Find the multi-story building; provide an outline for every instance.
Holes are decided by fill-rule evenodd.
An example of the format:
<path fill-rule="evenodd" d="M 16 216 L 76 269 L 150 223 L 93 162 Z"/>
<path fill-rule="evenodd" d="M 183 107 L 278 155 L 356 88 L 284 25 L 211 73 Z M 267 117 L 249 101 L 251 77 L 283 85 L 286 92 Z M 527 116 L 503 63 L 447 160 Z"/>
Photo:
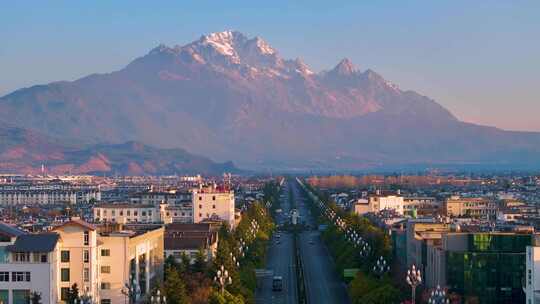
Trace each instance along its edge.
<path fill-rule="evenodd" d="M 454 196 L 447 199 L 444 204 L 445 208 L 446 215 L 450 216 L 459 217 L 482 217 L 495 218 L 498 208 L 498 206 L 496 202 L 490 199 L 484 198 L 465 198 Z"/>
<path fill-rule="evenodd" d="M 403 206 L 404 210 L 404 214 L 409 216 L 416 215 L 433 215 L 438 211 L 439 205 L 437 202 L 436 198 L 432 197 L 403 197 L 404 204 Z"/>
<path fill-rule="evenodd" d="M 526 262 L 526 247 L 532 245 L 537 235 L 531 234 L 505 233 L 457 233 L 448 233 L 443 236 L 443 242 L 440 250 L 445 263 L 445 281 L 441 282 L 441 286 L 447 286 L 450 290 L 463 296 L 466 300 L 477 303 L 525 303 L 524 285 Z"/>
<path fill-rule="evenodd" d="M 44 204 L 67 203 L 74 204 L 81 203 L 87 203 L 94 200 L 98 202 L 101 198 L 101 192 L 98 186 L 88 185 L 81 185 L 64 183 L 58 184 L 8 184 L 0 186 L 0 205 L 4 206 L 13 205 L 25 205 Z"/>
<path fill-rule="evenodd" d="M 206 186 L 200 185 L 198 189 L 194 189 L 192 193 L 193 223 L 199 223 L 205 220 L 217 220 L 227 222 L 230 226 L 234 228 L 236 224 L 235 221 L 235 200 L 234 191 L 226 187 L 216 186 L 215 184 Z"/>
<path fill-rule="evenodd" d="M 524 290 L 526 297 L 526 304 L 536 304 L 540 303 L 540 247 L 537 239 L 535 246 L 527 246 L 526 251 L 526 264 L 525 281 Z"/>
<path fill-rule="evenodd" d="M 32 292 L 40 292 L 43 303 L 60 303 L 66 300 L 70 288 L 76 284 L 81 295 L 90 296 L 96 304 L 123 303 L 126 299 L 121 290 L 127 284 L 136 284 L 143 295 L 148 293 L 162 278 L 163 250 L 163 227 L 137 231 L 113 229 L 109 226 L 105 227 L 96 227 L 79 219 L 74 219 L 56 227 L 49 233 L 10 235 L 1 229 L 3 235 L 8 235 L 10 242 L 6 236 L 0 250 L 6 254 L 4 260 L 0 262 L 0 299 L 6 303 L 28 303 L 28 298 Z"/>
<path fill-rule="evenodd" d="M 147 204 L 129 203 L 114 203 L 100 204 L 93 207 L 93 217 L 96 222 L 109 222 L 126 224 L 131 223 L 193 223 L 193 211 L 192 209 L 191 202 L 187 205 L 181 205 L 171 206 L 167 204 L 160 204 L 156 206 Z"/>
<path fill-rule="evenodd" d="M 371 195 L 366 199 L 358 199 L 354 205 L 354 212 L 361 215 L 368 213 L 375 213 L 379 212 L 383 210 L 393 210 L 402 216 L 404 213 L 404 197 L 397 195 L 382 195 L 379 193 L 377 194 Z"/>
<path fill-rule="evenodd" d="M 158 223 L 163 221 L 161 213 L 163 212 L 162 209 L 166 206 L 141 204 L 123 203 L 107 203 L 103 204 L 100 204 L 93 207 L 93 213 L 95 222 L 126 223 Z"/>
<path fill-rule="evenodd" d="M 192 200 L 192 194 L 189 192 L 172 191 L 166 192 L 160 192 L 148 191 L 135 194 L 129 200 L 134 203 L 139 203 L 145 205 L 151 205 L 158 206 L 163 203 L 165 203 L 171 206 L 180 206 L 186 204 L 191 204 Z"/>

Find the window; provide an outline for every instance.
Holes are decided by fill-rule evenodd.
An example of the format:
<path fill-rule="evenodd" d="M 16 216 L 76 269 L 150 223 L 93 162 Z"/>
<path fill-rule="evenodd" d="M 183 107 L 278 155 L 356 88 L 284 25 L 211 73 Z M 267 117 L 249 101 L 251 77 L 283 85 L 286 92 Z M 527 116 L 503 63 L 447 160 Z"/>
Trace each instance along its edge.
<path fill-rule="evenodd" d="M 212 196 L 212 200 L 215 201 L 216 199 L 216 197 L 214 196 Z"/>
<path fill-rule="evenodd" d="M 128 216 L 132 215 L 131 214 L 130 210 L 128 210 L 126 211 L 127 215 Z"/>
<path fill-rule="evenodd" d="M 212 206 L 214 210 L 215 208 L 216 210 L 216 205 L 215 204 Z"/>
<path fill-rule="evenodd" d="M 101 256 L 110 256 L 110 249 L 101 249 Z"/>
<path fill-rule="evenodd" d="M 84 282 L 89 282 L 89 268 L 84 268 L 83 271 L 83 276 Z"/>
<path fill-rule="evenodd" d="M 115 216 L 116 214 L 115 210 L 112 210 L 111 212 L 112 216 Z"/>
<path fill-rule="evenodd" d="M 199 201 L 203 200 L 202 199 L 202 196 L 199 196 Z"/>
<path fill-rule="evenodd" d="M 69 282 L 70 280 L 70 269 L 68 268 L 62 268 L 61 271 L 61 281 L 64 282 Z"/>
<path fill-rule="evenodd" d="M 146 216 L 146 211 L 142 211 L 142 216 Z"/>
<path fill-rule="evenodd" d="M 23 282 L 25 281 L 30 282 L 31 278 L 30 272 L 12 272 L 12 281 L 15 282 Z"/>
<path fill-rule="evenodd" d="M 119 213 L 120 216 L 123 216 L 123 210 L 120 210 Z"/>
<path fill-rule="evenodd" d="M 110 304 L 112 303 L 111 300 L 112 299 L 101 299 L 100 302 L 100 304 Z"/>
<path fill-rule="evenodd" d="M 47 263 L 48 259 L 47 255 L 48 254 L 45 253 L 41 254 L 40 259 L 41 263 Z"/>
<path fill-rule="evenodd" d="M 84 245 L 89 245 L 89 231 L 84 231 Z"/>
<path fill-rule="evenodd" d="M 138 211 L 134 211 L 134 216 L 138 216 Z"/>
<path fill-rule="evenodd" d="M 26 252 L 17 252 L 14 257 L 16 262 L 30 262 L 30 253 Z"/>
<path fill-rule="evenodd" d="M 89 261 L 89 250 L 84 249 L 86 250 L 83 251 L 83 261 L 84 263 L 88 263 Z"/>
<path fill-rule="evenodd" d="M 68 287 L 62 287 L 61 290 L 61 299 L 62 301 L 66 301 L 68 300 L 68 296 L 70 291 L 70 288 Z"/>
<path fill-rule="evenodd" d="M 199 209 L 202 209 L 203 207 L 201 203 L 199 206 Z"/>
<path fill-rule="evenodd" d="M 111 286 L 112 285 L 108 282 L 102 282 L 101 285 L 101 289 L 104 290 L 109 290 Z"/>
<path fill-rule="evenodd" d="M 9 272 L 0 272 L 0 282 L 9 282 Z"/>
<path fill-rule="evenodd" d="M 16 304 L 25 304 L 30 302 L 30 290 L 14 290 L 12 291 L 13 295 L 13 303 Z"/>
<path fill-rule="evenodd" d="M 111 267 L 109 266 L 101 266 L 101 273 L 104 273 L 109 274 L 111 271 Z"/>
<path fill-rule="evenodd" d="M 65 263 L 70 261 L 70 252 L 66 250 L 62 250 L 64 251 L 61 251 L 61 262 Z"/>
<path fill-rule="evenodd" d="M 199 217 L 202 217 L 202 213 L 199 213 Z"/>

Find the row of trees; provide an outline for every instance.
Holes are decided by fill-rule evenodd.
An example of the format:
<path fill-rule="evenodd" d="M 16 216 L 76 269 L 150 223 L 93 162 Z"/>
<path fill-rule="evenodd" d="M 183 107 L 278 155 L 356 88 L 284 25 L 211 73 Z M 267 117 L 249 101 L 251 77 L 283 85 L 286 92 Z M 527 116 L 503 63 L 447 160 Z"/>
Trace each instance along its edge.
<path fill-rule="evenodd" d="M 254 202 L 244 211 L 242 219 L 234 231 L 230 230 L 227 225 L 223 225 L 218 232 L 218 246 L 215 258 L 211 261 L 206 261 L 204 253 L 201 249 L 192 264 L 187 255 L 178 262 L 172 257 L 167 258 L 165 262 L 165 280 L 162 288 L 167 298 L 168 303 L 191 304 L 207 303 L 216 304 L 233 303 L 237 304 L 254 303 L 254 294 L 256 286 L 255 268 L 262 268 L 264 264 L 267 244 L 274 226 L 272 219 L 264 205 L 258 202 Z M 231 279 L 231 284 L 227 284 L 223 293 L 220 292 L 214 281 L 218 270 L 222 267 L 227 270 L 228 275 Z"/>
<path fill-rule="evenodd" d="M 313 200 L 311 205 L 312 213 L 318 215 L 318 223 L 327 225 L 327 229 L 321 233 L 321 237 L 327 246 L 334 259 L 337 273 L 343 274 L 345 269 L 359 269 L 355 277 L 349 282 L 349 293 L 352 303 L 372 304 L 385 303 L 398 303 L 402 297 L 402 292 L 397 288 L 392 279 L 391 273 L 384 274 L 374 272 L 373 267 L 381 257 L 390 264 L 392 260 L 391 238 L 381 229 L 370 222 L 367 218 L 359 216 L 353 213 L 346 212 L 340 208 L 325 195 L 321 195 L 315 189 L 308 185 L 307 189 L 321 198 L 327 209 L 324 213 Z M 361 250 L 351 240 L 344 230 L 339 228 L 333 220 L 325 216 L 326 212 L 332 212 L 346 223 L 348 231 L 355 231 L 369 246 L 369 250 L 364 256 L 360 254 Z"/>

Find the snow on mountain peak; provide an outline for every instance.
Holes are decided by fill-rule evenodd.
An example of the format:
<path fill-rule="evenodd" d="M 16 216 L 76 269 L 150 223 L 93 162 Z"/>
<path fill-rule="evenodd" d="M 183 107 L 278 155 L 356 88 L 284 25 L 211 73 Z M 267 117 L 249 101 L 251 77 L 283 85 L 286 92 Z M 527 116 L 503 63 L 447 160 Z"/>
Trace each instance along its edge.
<path fill-rule="evenodd" d="M 259 37 L 255 37 L 255 43 L 257 47 L 261 53 L 267 55 L 271 55 L 276 54 L 276 51 L 265 41 Z"/>
<path fill-rule="evenodd" d="M 218 32 L 209 34 L 201 37 L 200 42 L 204 45 L 210 45 L 220 53 L 227 56 L 236 56 L 235 47 L 234 49 L 234 44 L 235 37 L 239 35 L 243 37 L 243 35 L 237 32 L 229 31 L 224 31 L 222 32 Z"/>

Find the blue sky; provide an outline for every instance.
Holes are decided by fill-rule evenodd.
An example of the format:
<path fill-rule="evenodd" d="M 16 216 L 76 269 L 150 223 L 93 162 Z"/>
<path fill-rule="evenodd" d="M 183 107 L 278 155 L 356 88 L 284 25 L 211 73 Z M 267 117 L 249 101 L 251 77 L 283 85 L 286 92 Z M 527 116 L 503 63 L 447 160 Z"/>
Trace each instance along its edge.
<path fill-rule="evenodd" d="M 310 1 L 93 1 L 6 1 L 0 5 L 0 96 L 19 88 L 59 80 L 72 80 L 91 73 L 115 71 L 160 43 L 172 45 L 188 43 L 206 33 L 231 29 L 264 38 L 286 58 L 300 57 L 315 70 L 330 69 L 343 57 L 348 57 L 362 70 L 371 68 L 404 89 L 412 89 L 436 100 L 464 120 L 508 129 L 540 131 L 540 95 L 538 88 L 540 81 L 540 1 Z"/>

